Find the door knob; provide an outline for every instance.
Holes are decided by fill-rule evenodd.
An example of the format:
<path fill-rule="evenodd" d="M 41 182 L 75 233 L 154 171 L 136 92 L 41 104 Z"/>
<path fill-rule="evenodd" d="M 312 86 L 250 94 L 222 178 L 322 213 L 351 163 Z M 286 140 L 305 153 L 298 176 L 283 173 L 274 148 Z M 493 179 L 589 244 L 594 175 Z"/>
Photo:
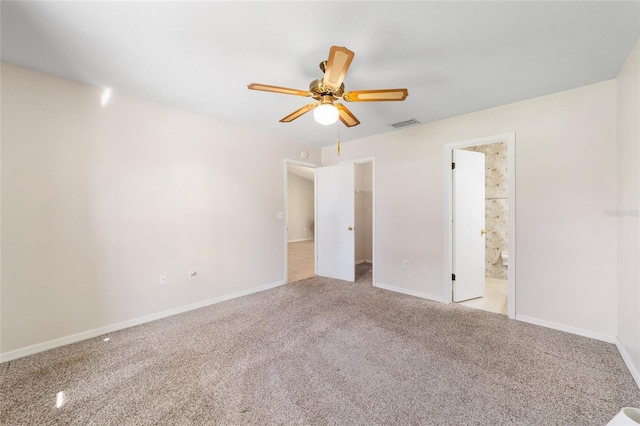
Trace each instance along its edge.
<path fill-rule="evenodd" d="M 352 231 L 350 230 L 353 230 L 353 228 L 354 227 L 350 226 L 349 225 L 348 230 Z"/>
<path fill-rule="evenodd" d="M 482 235 L 486 234 L 487 232 L 487 230 L 483 229 L 480 231 Z"/>

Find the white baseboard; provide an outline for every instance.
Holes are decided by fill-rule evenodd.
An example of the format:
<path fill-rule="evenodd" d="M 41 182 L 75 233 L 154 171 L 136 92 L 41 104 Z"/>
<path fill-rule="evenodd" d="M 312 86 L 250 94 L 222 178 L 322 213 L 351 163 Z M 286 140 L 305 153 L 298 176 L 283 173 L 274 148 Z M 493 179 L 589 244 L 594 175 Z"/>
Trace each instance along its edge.
<path fill-rule="evenodd" d="M 614 336 L 604 334 L 581 329 L 571 326 L 538 319 L 516 314 L 515 319 L 521 321 L 541 326 L 582 336 L 610 343 L 616 343 L 616 337 Z"/>
<path fill-rule="evenodd" d="M 0 354 L 0 363 L 9 361 L 55 348 L 99 336 L 108 333 L 128 328 L 171 316 L 247 295 L 274 288 L 285 284 L 285 281 L 279 281 L 223 296 L 206 300 L 160 312 L 142 317 L 94 329 L 33 345 Z"/>
<path fill-rule="evenodd" d="M 365 259 L 365 261 L 363 262 L 371 264 L 373 263 L 372 259 Z"/>
<path fill-rule="evenodd" d="M 296 239 L 292 240 L 288 240 L 288 243 L 299 242 L 305 241 L 309 241 L 315 239 L 312 237 L 310 238 Z"/>
<path fill-rule="evenodd" d="M 429 300 L 438 302 L 443 303 L 444 301 L 442 297 L 435 296 L 420 292 L 405 289 L 393 286 L 380 283 L 375 283 L 374 286 L 375 287 L 395 292 L 417 297 Z"/>
<path fill-rule="evenodd" d="M 631 357 L 625 349 L 622 344 L 617 337 L 615 343 L 619 352 L 625 363 L 636 383 L 640 389 L 640 371 L 639 366 L 635 366 Z"/>

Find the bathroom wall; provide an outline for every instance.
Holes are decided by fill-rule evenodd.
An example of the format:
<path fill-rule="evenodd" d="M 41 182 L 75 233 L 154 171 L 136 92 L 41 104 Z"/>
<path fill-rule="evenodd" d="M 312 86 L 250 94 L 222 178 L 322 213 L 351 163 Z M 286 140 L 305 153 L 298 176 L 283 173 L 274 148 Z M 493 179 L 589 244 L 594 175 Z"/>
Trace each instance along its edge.
<path fill-rule="evenodd" d="M 372 163 L 363 163 L 355 165 L 355 222 L 355 263 L 372 262 Z"/>
<path fill-rule="evenodd" d="M 507 145 L 505 141 L 497 143 L 465 148 L 470 151 L 481 152 L 485 154 L 485 228 L 487 232 L 485 240 L 485 247 L 486 251 L 485 258 L 485 273 L 487 278 L 507 279 L 507 266 L 503 265 L 501 251 L 508 251 L 508 180 Z"/>

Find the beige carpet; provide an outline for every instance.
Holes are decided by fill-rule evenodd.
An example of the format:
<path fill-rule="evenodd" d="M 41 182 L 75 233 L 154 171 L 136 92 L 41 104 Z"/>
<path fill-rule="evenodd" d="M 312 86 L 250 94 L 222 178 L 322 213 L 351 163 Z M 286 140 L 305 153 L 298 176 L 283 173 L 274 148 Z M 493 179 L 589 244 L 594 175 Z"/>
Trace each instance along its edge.
<path fill-rule="evenodd" d="M 369 265 L 359 266 L 356 284 L 317 277 L 111 334 L 105 343 L 104 336 L 0 365 L 0 425 L 74 424 L 79 425 L 227 424 L 462 425 L 604 425 L 622 406 L 640 406 L 640 393 L 613 345 L 511 320 L 503 316 L 460 306 L 440 304 L 371 287 Z M 57 393 L 64 392 L 60 406 L 56 409 Z"/>

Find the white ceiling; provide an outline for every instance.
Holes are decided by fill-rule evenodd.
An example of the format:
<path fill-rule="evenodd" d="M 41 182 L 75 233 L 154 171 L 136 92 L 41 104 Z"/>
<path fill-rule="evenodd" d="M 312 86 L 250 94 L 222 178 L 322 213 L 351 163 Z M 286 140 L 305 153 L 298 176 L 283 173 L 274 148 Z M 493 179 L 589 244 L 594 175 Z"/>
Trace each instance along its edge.
<path fill-rule="evenodd" d="M 342 142 L 394 130 L 389 124 L 413 118 L 424 123 L 614 78 L 639 36 L 640 18 L 638 2 L 181 2 L 1 2 L 1 60 L 63 77 L 213 117 L 321 147 L 335 143 L 339 125 L 321 126 L 310 113 L 287 125 L 277 121 L 310 101 L 306 98 L 247 90 L 247 84 L 257 82 L 306 90 L 310 81 L 323 76 L 317 65 L 326 58 L 330 45 L 346 46 L 356 54 L 345 81 L 346 90 L 407 87 L 410 95 L 405 102 L 353 103 L 347 105 L 363 124 L 353 128 L 339 127 Z"/>

